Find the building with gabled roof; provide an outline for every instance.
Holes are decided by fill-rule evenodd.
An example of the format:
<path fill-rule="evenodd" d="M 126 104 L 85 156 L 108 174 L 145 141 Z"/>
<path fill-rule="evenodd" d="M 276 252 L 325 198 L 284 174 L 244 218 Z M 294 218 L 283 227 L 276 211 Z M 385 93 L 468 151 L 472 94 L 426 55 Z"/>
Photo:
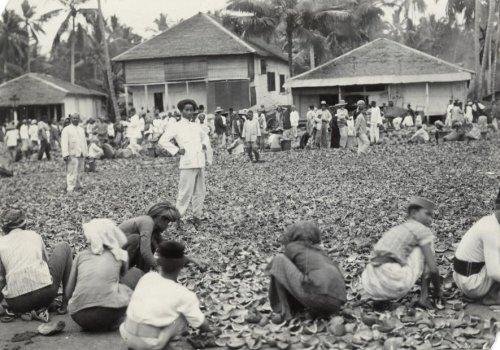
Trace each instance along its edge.
<path fill-rule="evenodd" d="M 24 118 L 35 118 L 39 119 L 43 117 L 58 120 L 64 116 L 75 113 L 79 113 L 83 119 L 94 117 L 106 116 L 105 105 L 106 94 L 71 83 L 46 74 L 38 73 L 26 73 L 26 74 L 0 84 L 0 121 L 14 120 L 14 116 L 19 119 Z"/>
<path fill-rule="evenodd" d="M 181 22 L 158 35 L 136 46 L 113 58 L 113 62 L 120 62 L 124 65 L 125 79 L 125 95 L 127 108 L 133 105 L 138 111 L 154 110 L 167 111 L 174 110 L 177 102 L 184 98 L 191 98 L 200 104 L 207 106 L 207 111 L 212 112 L 216 107 L 240 109 L 259 104 L 271 105 L 288 103 L 291 99 L 290 94 L 285 90 L 284 85 L 289 76 L 287 57 L 280 50 L 258 39 L 243 39 L 229 30 L 208 14 L 200 13 Z"/>
<path fill-rule="evenodd" d="M 404 107 L 409 104 L 415 109 L 424 111 L 426 115 L 443 115 L 450 99 L 467 100 L 468 86 L 474 72 L 412 48 L 388 39 L 380 38 L 359 47 L 313 69 L 292 78 L 286 83 L 286 87 L 292 90 L 294 104 L 300 107 L 301 114 L 305 115 L 309 105 L 317 105 L 323 100 L 332 105 L 343 99 L 350 105 L 354 106 L 357 100 L 362 99 L 369 101 L 376 100 L 379 105 L 393 101 L 395 106 Z"/>

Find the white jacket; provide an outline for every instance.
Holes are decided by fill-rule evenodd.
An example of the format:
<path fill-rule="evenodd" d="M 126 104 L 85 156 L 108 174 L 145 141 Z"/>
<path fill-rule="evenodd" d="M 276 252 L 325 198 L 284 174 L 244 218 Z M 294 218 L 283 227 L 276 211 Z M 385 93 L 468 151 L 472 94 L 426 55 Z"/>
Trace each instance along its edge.
<path fill-rule="evenodd" d="M 185 154 L 180 156 L 179 169 L 187 169 L 204 168 L 206 161 L 205 152 L 203 149 L 203 145 L 208 148 L 209 139 L 207 134 L 203 130 L 200 124 L 192 123 L 183 117 L 181 120 L 169 127 L 161 137 L 158 142 L 159 145 L 173 155 L 177 154 L 180 148 L 185 149 Z M 176 147 L 170 140 L 175 139 L 179 147 Z"/>
<path fill-rule="evenodd" d="M 74 126 L 72 123 L 63 129 L 61 136 L 61 149 L 63 158 L 67 156 L 78 157 L 87 157 L 88 153 L 87 143 L 84 129 L 78 126 Z"/>

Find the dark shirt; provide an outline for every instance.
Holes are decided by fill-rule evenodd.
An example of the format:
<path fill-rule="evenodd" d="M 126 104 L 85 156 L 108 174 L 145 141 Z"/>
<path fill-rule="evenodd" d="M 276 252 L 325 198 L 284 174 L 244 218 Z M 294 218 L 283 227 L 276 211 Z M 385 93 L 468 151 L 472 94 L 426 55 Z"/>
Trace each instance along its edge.
<path fill-rule="evenodd" d="M 282 118 L 283 116 L 283 128 L 284 130 L 288 130 L 292 128 L 290 118 L 290 113 L 288 110 L 284 110 L 283 113 Z"/>

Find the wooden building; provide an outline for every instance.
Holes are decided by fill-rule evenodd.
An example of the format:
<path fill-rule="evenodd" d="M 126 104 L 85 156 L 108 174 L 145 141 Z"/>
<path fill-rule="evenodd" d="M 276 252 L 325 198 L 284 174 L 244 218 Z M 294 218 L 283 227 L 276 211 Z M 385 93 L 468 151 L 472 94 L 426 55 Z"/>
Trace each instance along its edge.
<path fill-rule="evenodd" d="M 289 76 L 287 59 L 280 50 L 256 39 L 242 39 L 224 27 L 208 14 L 200 13 L 115 57 L 113 61 L 123 63 L 125 75 L 125 95 L 127 108 L 133 105 L 137 110 L 150 110 L 157 109 L 161 111 L 173 110 L 180 99 L 191 98 L 207 107 L 209 112 L 220 106 L 226 109 L 230 107 L 237 109 L 263 104 L 267 105 L 286 104 L 291 101 L 291 95 L 285 90 L 284 85 Z"/>
<path fill-rule="evenodd" d="M 339 99 L 344 99 L 352 108 L 357 100 L 376 101 L 379 105 L 393 101 L 395 106 L 406 108 L 408 103 L 416 110 L 422 110 L 429 116 L 445 114 L 450 99 L 464 101 L 467 97 L 469 83 L 474 72 L 419 51 L 388 39 L 380 38 L 351 51 L 313 69 L 290 79 L 285 85 L 292 90 L 293 102 L 298 108 L 304 118 L 310 105 L 318 106 L 323 99 L 330 105 L 337 103 Z"/>
<path fill-rule="evenodd" d="M 93 117 L 100 117 L 106 115 L 105 104 L 106 94 L 64 81 L 49 75 L 38 73 L 28 73 L 4 83 L 0 85 L 0 122 L 26 118 L 35 118 L 39 119 L 45 117 L 58 120 L 64 116 L 75 113 L 79 113 L 83 120 Z"/>

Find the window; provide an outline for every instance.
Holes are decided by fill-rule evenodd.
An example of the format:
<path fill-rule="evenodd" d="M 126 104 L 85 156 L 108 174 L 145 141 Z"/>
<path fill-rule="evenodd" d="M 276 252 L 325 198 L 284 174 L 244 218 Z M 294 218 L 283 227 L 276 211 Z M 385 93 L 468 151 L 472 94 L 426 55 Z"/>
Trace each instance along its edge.
<path fill-rule="evenodd" d="M 276 91 L 276 87 L 275 74 L 274 72 L 267 72 L 267 82 L 268 90 L 269 92 L 274 91 Z"/>
<path fill-rule="evenodd" d="M 262 59 L 260 61 L 261 71 L 261 75 L 263 75 L 267 73 L 267 64 L 266 60 Z"/>
<path fill-rule="evenodd" d="M 285 80 L 285 75 L 280 74 L 279 76 L 280 82 L 280 92 L 283 93 L 285 92 L 285 86 L 284 88 Z"/>

